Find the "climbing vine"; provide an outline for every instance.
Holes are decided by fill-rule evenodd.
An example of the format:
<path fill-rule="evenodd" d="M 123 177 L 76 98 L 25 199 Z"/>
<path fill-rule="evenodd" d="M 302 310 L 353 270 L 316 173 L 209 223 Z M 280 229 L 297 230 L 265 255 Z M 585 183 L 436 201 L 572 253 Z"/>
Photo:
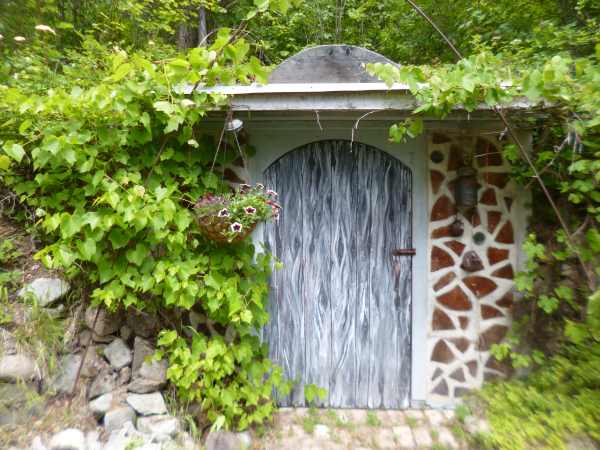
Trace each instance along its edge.
<path fill-rule="evenodd" d="M 528 448 L 541 444 L 550 448 L 565 448 L 570 434 L 584 433 L 598 440 L 600 418 L 595 407 L 600 386 L 597 371 L 584 369 L 599 364 L 598 349 L 600 342 L 600 232 L 600 78 L 600 44 L 593 56 L 578 58 L 563 54 L 541 61 L 508 62 L 507 58 L 484 52 L 462 59 L 455 64 L 439 66 L 394 66 L 382 64 L 369 65 L 368 70 L 389 84 L 405 83 L 418 102 L 410 117 L 390 128 L 390 140 L 399 141 L 422 134 L 426 117 L 444 118 L 451 113 L 462 112 L 467 120 L 469 113 L 484 105 L 512 118 L 510 125 L 521 122 L 534 129 L 533 151 L 525 157 L 514 140 L 504 139 L 504 156 L 511 162 L 514 178 L 522 185 L 533 189 L 531 233 L 523 249 L 528 257 L 526 266 L 515 280 L 521 296 L 515 308 L 515 326 L 506 342 L 492 346 L 491 351 L 498 360 L 508 360 L 516 369 L 533 368 L 536 372 L 526 381 L 514 381 L 486 387 L 481 396 L 495 431 L 482 442 L 492 448 Z M 510 130 L 500 128 L 498 132 L 499 139 L 510 134 Z"/>
<path fill-rule="evenodd" d="M 248 242 L 220 246 L 204 238 L 194 222 L 194 202 L 208 192 L 224 193 L 229 189 L 216 172 L 239 155 L 218 150 L 216 142 L 202 133 L 202 124 L 209 111 L 226 107 L 227 97 L 203 92 L 201 88 L 217 84 L 265 82 L 267 72 L 236 30 L 220 29 L 209 47 L 194 48 L 184 55 L 166 58 L 146 53 L 128 53 L 118 47 L 107 51 L 97 45 L 73 63 L 79 67 L 56 76 L 51 89 L 40 91 L 38 73 L 55 54 L 31 48 L 36 68 L 25 67 L 10 74 L 0 86 L 0 173 L 3 181 L 25 206 L 44 234 L 47 245 L 36 255 L 47 267 L 63 269 L 68 277 L 81 279 L 90 286 L 90 301 L 110 309 L 133 308 L 153 312 L 166 327 L 159 337 L 160 355 L 169 360 L 168 376 L 183 400 L 199 402 L 206 419 L 216 427 L 244 428 L 267 419 L 273 410 L 272 390 L 287 391 L 280 369 L 272 365 L 256 333 L 269 317 L 265 309 L 271 263 L 269 256 Z M 261 2 L 254 13 L 270 7 L 283 8 L 285 2 Z M 78 78 L 75 73 L 92 73 L 93 81 Z M 195 327 L 190 327 L 186 316 L 196 317 Z M 30 82 L 14 83 L 20 77 L 29 77 Z"/>

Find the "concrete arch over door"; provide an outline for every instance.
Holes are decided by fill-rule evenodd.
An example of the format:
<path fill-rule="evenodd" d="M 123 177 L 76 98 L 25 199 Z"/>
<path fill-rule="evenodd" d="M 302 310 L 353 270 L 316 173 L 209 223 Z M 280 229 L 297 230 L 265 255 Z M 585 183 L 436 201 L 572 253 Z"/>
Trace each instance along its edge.
<path fill-rule="evenodd" d="M 388 140 L 389 121 L 360 124 L 360 136 L 355 132 L 355 140 L 374 147 L 394 157 L 410 168 L 413 175 L 413 244 L 417 251 L 413 259 L 413 266 L 411 334 L 412 347 L 411 382 L 411 406 L 416 407 L 425 404 L 427 383 L 426 377 L 428 360 L 426 343 L 427 333 L 428 302 L 427 293 L 428 262 L 427 257 L 428 235 L 428 185 L 425 137 L 421 137 L 402 144 L 392 144 Z M 323 130 L 319 129 L 314 121 L 281 121 L 245 120 L 244 128 L 248 134 L 250 143 L 256 150 L 256 154 L 248 159 L 248 173 L 252 182 L 264 182 L 263 172 L 275 161 L 294 149 L 316 141 L 325 140 L 352 140 L 352 128 L 355 121 L 342 121 L 323 124 Z M 263 233 L 262 226 L 253 235 L 254 242 L 261 246 Z"/>

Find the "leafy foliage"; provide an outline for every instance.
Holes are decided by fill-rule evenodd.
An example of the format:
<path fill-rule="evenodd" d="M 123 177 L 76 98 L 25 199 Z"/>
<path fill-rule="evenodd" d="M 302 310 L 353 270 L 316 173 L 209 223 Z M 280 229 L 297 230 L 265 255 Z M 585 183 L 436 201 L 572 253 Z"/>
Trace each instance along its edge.
<path fill-rule="evenodd" d="M 500 110 L 514 110 L 514 105 L 524 98 L 542 111 L 542 118 L 532 119 L 515 111 L 511 115 L 537 128 L 531 164 L 523 158 L 517 146 L 509 142 L 505 144 L 504 155 L 512 164 L 514 178 L 534 188 L 534 232 L 523 246 L 528 258 L 525 269 L 515 280 L 523 296 L 516 308 L 517 319 L 510 337 L 505 343 L 492 346 L 491 352 L 498 360 L 509 358 L 515 368 L 535 367 L 535 372 L 525 381 L 515 381 L 488 387 L 483 393 L 488 417 L 494 428 L 493 433 L 483 440 L 495 448 L 565 448 L 569 435 L 586 434 L 598 440 L 597 419 L 598 371 L 592 367 L 600 365 L 600 356 L 597 351 L 600 340 L 600 288 L 600 253 L 598 228 L 600 223 L 600 88 L 600 45 L 596 45 L 596 54 L 586 57 L 576 57 L 566 53 L 534 62 L 521 60 L 523 53 L 518 49 L 510 58 L 485 51 L 466 58 L 453 65 L 429 66 L 395 66 L 380 64 L 369 65 L 368 70 L 389 84 L 396 82 L 405 83 L 418 102 L 411 118 L 390 128 L 390 140 L 401 141 L 421 132 L 423 117 L 444 117 L 456 110 L 473 111 L 483 104 Z M 542 183 L 549 189 L 566 220 L 567 231 L 559 223 L 536 182 L 538 174 Z"/>
<path fill-rule="evenodd" d="M 184 57 L 159 58 L 147 52 L 128 53 L 119 48 L 108 50 L 90 41 L 73 63 L 78 70 L 56 72 L 42 90 L 44 67 L 55 56 L 34 45 L 5 72 L 5 84 L 0 85 L 0 166 L 3 180 L 35 214 L 38 225 L 43 229 L 48 243 L 36 256 L 48 267 L 65 269 L 68 276 L 84 278 L 90 285 L 92 301 L 111 309 L 128 307 L 149 310 L 192 311 L 204 325 L 192 333 L 179 321 L 163 333 L 160 343 L 170 362 L 169 377 L 184 400 L 200 400 L 203 411 L 216 426 L 244 428 L 268 418 L 273 408 L 272 387 L 286 388 L 278 368 L 273 368 L 255 334 L 268 318 L 265 308 L 270 261 L 266 254 L 255 255 L 255 248 L 249 243 L 220 247 L 204 239 L 194 224 L 194 201 L 208 192 L 222 193 L 228 189 L 210 169 L 217 150 L 213 141 L 202 133 L 202 122 L 208 111 L 226 105 L 226 97 L 187 88 L 224 83 L 265 81 L 266 72 L 245 41 L 227 29 L 221 29 L 209 47 L 191 49 Z M 220 151 L 217 163 L 222 167 L 232 156 Z M 36 55 L 28 68 L 23 62 L 32 54 Z M 93 78 L 77 79 L 82 71 Z"/>
<path fill-rule="evenodd" d="M 492 448 L 522 450 L 531 448 L 556 449 L 567 449 L 566 443 L 575 437 L 587 435 L 596 441 L 600 440 L 600 414 L 597 406 L 600 401 L 600 373 L 597 368 L 600 357 L 600 345 L 596 342 L 588 346 L 569 347 L 566 352 L 547 361 L 544 369 L 531 375 L 525 380 L 516 380 L 488 385 L 482 391 L 480 396 L 494 432 L 485 438 Z"/>

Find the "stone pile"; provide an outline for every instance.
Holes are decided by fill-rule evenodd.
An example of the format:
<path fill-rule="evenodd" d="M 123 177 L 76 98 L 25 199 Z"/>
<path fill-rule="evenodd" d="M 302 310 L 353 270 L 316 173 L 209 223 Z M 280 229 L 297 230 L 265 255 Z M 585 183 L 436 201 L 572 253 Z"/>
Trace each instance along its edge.
<path fill-rule="evenodd" d="M 161 389 L 166 385 L 167 361 L 152 359 L 155 349 L 151 342 L 158 330 L 158 326 L 150 315 L 138 312 L 114 313 L 89 307 L 85 313 L 85 328 L 77 337 L 71 353 L 63 355 L 59 360 L 57 373 L 50 379 L 46 379 L 33 357 L 18 351 L 14 334 L 0 327 L 0 393 L 4 402 L 0 407 L 0 425 L 13 424 L 24 417 L 12 413 L 24 404 L 25 396 L 21 388 L 27 385 L 50 394 L 63 395 L 82 390 L 89 403 L 89 410 L 103 428 L 86 433 L 74 428 L 66 429 L 45 440 L 39 435 L 31 444 L 31 450 L 85 449 L 121 450 L 129 446 L 146 450 L 166 448 L 197 448 L 191 436 L 183 431 L 179 420 L 168 413 Z M 69 291 L 69 284 L 59 278 L 37 278 L 16 294 L 21 297 L 35 296 L 42 307 L 50 308 Z M 81 366 L 80 376 L 76 387 L 77 375 Z"/>

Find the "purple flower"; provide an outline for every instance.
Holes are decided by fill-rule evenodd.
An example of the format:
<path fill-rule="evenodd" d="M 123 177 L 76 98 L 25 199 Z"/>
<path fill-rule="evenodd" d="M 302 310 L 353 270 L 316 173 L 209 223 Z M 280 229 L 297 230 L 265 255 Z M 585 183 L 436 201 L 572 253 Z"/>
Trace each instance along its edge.
<path fill-rule="evenodd" d="M 266 194 L 273 197 L 277 197 L 278 196 L 277 192 L 273 191 L 275 190 L 268 189 L 266 192 Z"/>
<path fill-rule="evenodd" d="M 230 215 L 230 214 L 227 208 L 222 208 L 218 213 L 218 217 L 229 217 Z"/>
<path fill-rule="evenodd" d="M 257 209 L 251 206 L 248 206 L 244 208 L 246 214 L 251 215 L 255 214 Z"/>
<path fill-rule="evenodd" d="M 238 223 L 239 222 L 234 222 L 230 227 L 231 231 L 236 233 L 240 233 L 243 227 L 242 224 Z"/>

